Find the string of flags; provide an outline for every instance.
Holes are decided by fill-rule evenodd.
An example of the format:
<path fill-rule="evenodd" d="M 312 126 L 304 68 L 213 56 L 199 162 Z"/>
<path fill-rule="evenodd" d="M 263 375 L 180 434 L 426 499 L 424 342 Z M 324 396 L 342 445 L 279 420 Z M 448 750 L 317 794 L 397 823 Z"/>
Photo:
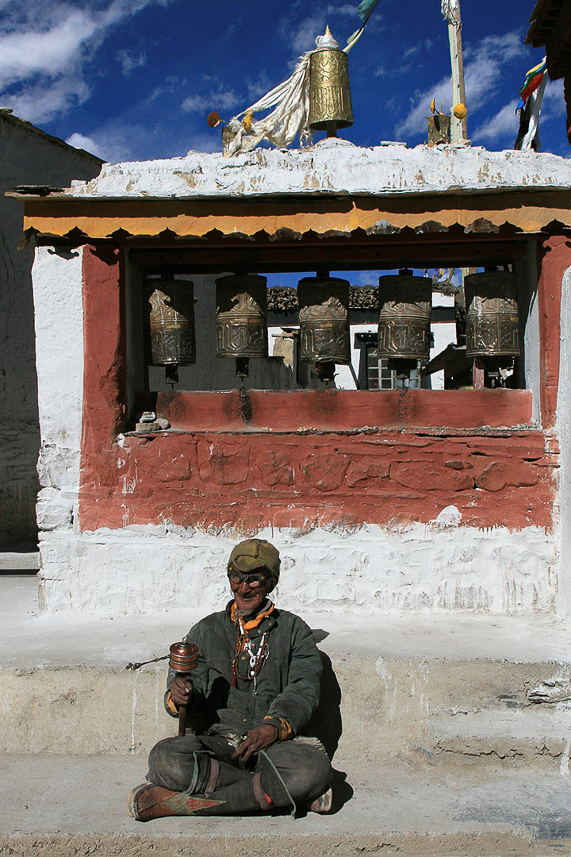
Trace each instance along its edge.
<path fill-rule="evenodd" d="M 516 109 L 520 117 L 520 124 L 518 134 L 514 145 L 514 149 L 524 151 L 532 149 L 536 151 L 540 148 L 539 132 L 539 118 L 541 110 L 543 95 L 547 81 L 548 74 L 546 63 L 546 56 L 542 61 L 527 72 L 524 82 L 520 90 L 520 97 Z"/>
<path fill-rule="evenodd" d="M 542 61 L 527 72 L 525 80 L 520 90 L 520 98 L 516 108 L 516 111 L 524 108 L 531 94 L 535 92 L 541 85 L 543 77 L 547 70 L 546 61 L 546 56 Z"/>

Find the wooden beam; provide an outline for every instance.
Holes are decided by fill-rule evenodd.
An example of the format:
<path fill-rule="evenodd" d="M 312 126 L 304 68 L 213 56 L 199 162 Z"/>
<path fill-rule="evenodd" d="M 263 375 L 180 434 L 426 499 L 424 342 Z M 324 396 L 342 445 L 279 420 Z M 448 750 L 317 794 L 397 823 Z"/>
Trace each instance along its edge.
<path fill-rule="evenodd" d="M 249 271 L 280 272 L 310 271 L 323 266 L 330 270 L 387 270 L 405 267 L 419 268 L 450 267 L 482 267 L 487 265 L 506 264 L 524 256 L 527 250 L 527 241 L 489 239 L 470 241 L 465 236 L 463 241 L 436 241 L 395 242 L 371 245 L 350 242 L 333 245 L 325 242 L 309 245 L 296 244 L 248 245 L 197 246 L 185 249 L 130 249 L 130 263 L 146 268 L 149 272 L 169 270 L 181 273 L 204 273 L 221 272 L 241 268 Z"/>

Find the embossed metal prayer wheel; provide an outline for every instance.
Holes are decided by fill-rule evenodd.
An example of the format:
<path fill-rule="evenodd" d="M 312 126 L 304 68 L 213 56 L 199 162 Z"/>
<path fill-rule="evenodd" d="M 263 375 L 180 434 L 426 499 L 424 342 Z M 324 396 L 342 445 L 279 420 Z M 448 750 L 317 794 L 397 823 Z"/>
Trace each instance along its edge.
<path fill-rule="evenodd" d="M 353 125 L 353 117 L 349 78 L 347 54 L 340 49 L 327 28 L 325 36 L 316 39 L 319 48 L 310 55 L 309 126 L 314 130 L 330 130 L 332 122 L 336 128 L 345 128 Z"/>
<path fill-rule="evenodd" d="M 216 329 L 217 357 L 232 357 L 265 358 L 268 352 L 266 319 L 267 309 L 267 281 L 265 277 L 254 275 L 229 275 L 216 280 L 216 294 L 217 304 Z"/>
<path fill-rule="evenodd" d="M 519 318 L 516 274 L 509 272 L 494 271 L 467 275 L 464 280 L 466 303 L 466 356 L 471 359 L 478 357 L 516 357 L 520 355 L 519 340 Z"/>
<path fill-rule="evenodd" d="M 419 361 L 429 357 L 430 347 L 430 330 L 432 283 L 431 278 L 402 274 L 379 277 L 379 314 L 378 337 L 378 356 L 394 360 Z"/>
<path fill-rule="evenodd" d="M 186 675 L 197 667 L 199 655 L 199 650 L 196 645 L 187 641 L 180 641 L 171 645 L 169 649 L 169 667 L 180 675 Z M 179 705 L 179 727 L 178 734 L 180 738 L 186 734 L 186 705 Z"/>
<path fill-rule="evenodd" d="M 199 649 L 195 644 L 182 641 L 171 644 L 169 651 L 169 667 L 180 674 L 185 674 L 193 670 L 196 666 L 198 661 Z"/>
<path fill-rule="evenodd" d="M 299 310 L 300 334 L 300 360 L 315 365 L 320 363 L 349 364 L 351 359 L 349 321 L 349 282 L 341 278 L 325 277 L 308 277 L 300 280 L 297 286 Z"/>
<path fill-rule="evenodd" d="M 149 327 L 152 365 L 187 365 L 195 362 L 196 356 L 194 318 L 194 284 L 189 279 L 148 279 L 146 283 L 149 308 Z"/>

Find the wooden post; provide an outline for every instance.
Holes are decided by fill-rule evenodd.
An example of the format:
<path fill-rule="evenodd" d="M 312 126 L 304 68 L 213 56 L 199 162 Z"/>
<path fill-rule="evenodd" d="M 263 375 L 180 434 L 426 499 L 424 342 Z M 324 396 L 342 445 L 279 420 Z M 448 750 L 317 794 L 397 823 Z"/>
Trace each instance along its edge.
<path fill-rule="evenodd" d="M 453 113 L 453 108 L 459 103 L 466 104 L 462 41 L 461 28 L 460 0 L 442 0 L 442 12 L 448 22 L 448 31 L 450 48 L 452 81 L 451 137 L 451 142 L 457 142 L 468 139 L 467 128 L 467 118 L 457 119 Z"/>

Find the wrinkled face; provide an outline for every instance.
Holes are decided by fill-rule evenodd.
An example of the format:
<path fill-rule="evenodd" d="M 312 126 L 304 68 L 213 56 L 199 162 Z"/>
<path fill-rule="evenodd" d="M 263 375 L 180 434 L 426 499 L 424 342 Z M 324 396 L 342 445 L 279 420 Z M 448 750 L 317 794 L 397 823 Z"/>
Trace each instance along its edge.
<path fill-rule="evenodd" d="M 239 615 L 243 617 L 253 616 L 257 613 L 267 597 L 268 585 L 265 574 L 266 569 L 262 567 L 257 569 L 253 569 L 251 573 L 242 575 L 240 581 L 229 579 L 230 584 L 236 603 Z"/>

